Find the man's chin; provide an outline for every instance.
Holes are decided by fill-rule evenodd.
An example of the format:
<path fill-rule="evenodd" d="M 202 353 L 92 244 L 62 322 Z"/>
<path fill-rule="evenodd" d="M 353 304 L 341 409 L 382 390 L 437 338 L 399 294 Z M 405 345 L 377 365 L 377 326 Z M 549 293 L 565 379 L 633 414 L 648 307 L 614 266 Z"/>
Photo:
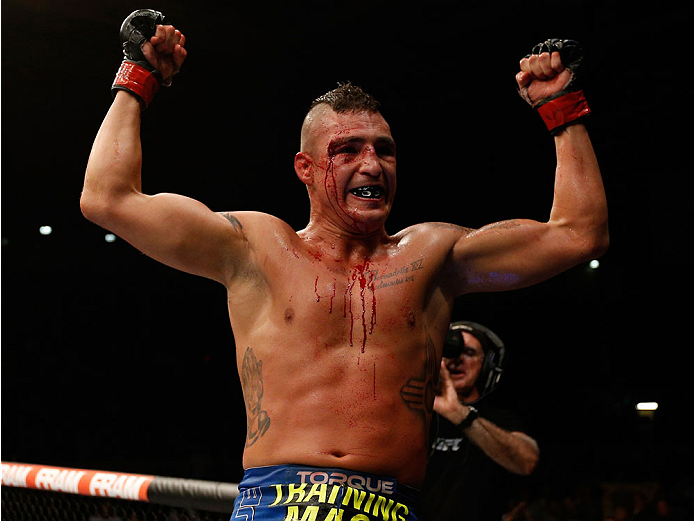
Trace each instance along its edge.
<path fill-rule="evenodd" d="M 386 205 L 372 206 L 356 204 L 344 204 L 330 206 L 329 211 L 324 212 L 323 219 L 331 222 L 348 234 L 353 234 L 357 236 L 368 236 L 385 231 L 385 224 L 390 212 L 390 208 Z"/>
<path fill-rule="evenodd" d="M 465 374 L 459 374 L 457 375 L 451 374 L 451 379 L 457 391 L 458 390 L 464 390 L 470 388 L 471 386 L 467 379 Z"/>
<path fill-rule="evenodd" d="M 378 205 L 354 208 L 352 214 L 355 219 L 356 220 L 364 222 L 373 222 L 383 224 L 387 219 L 390 213 L 390 207 L 384 204 Z"/>

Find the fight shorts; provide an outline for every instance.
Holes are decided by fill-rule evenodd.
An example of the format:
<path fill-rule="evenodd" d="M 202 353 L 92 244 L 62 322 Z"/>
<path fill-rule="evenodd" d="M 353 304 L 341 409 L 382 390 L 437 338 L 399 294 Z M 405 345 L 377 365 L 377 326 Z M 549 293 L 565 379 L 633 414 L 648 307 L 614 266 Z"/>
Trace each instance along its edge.
<path fill-rule="evenodd" d="M 417 521 L 417 509 L 419 502 L 419 491 L 399 483 L 392 478 L 336 468 L 310 467 L 294 465 L 279 465 L 247 469 L 239 486 L 239 494 L 235 501 L 230 521 Z"/>

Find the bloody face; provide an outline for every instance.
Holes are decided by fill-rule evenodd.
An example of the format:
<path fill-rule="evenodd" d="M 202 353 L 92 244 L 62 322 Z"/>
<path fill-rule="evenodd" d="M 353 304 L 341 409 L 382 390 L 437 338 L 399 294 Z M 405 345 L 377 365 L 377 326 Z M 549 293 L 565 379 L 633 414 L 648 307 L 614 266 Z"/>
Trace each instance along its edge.
<path fill-rule="evenodd" d="M 314 167 L 311 194 L 312 212 L 316 212 L 349 233 L 363 234 L 370 233 L 382 228 L 391 209 L 396 187 L 396 148 L 387 123 L 380 113 L 360 112 L 336 113 L 330 109 L 324 109 L 313 125 L 309 151 Z"/>

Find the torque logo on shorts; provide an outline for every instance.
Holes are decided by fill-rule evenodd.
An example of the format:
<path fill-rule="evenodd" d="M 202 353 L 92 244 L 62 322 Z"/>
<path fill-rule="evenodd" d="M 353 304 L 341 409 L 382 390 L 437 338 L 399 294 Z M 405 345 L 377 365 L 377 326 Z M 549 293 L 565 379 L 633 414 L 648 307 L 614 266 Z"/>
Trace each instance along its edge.
<path fill-rule="evenodd" d="M 370 476 L 364 476 L 357 474 L 348 474 L 341 472 L 305 471 L 297 471 L 296 475 L 301 478 L 301 483 L 320 484 L 320 483 L 331 484 L 346 485 L 358 489 L 373 492 L 380 492 L 386 494 L 393 494 L 395 491 L 395 481 L 382 479 Z"/>

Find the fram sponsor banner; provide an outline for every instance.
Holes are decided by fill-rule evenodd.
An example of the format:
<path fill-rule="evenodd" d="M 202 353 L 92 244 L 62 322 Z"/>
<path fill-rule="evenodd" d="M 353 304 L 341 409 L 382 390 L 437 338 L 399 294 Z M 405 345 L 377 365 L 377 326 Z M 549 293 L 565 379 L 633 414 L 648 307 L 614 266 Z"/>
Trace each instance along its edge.
<path fill-rule="evenodd" d="M 155 476 L 128 474 L 114 472 L 45 466 L 43 465 L 2 462 L 2 485 L 70 493 L 91 496 L 101 496 L 144 501 L 148 501 L 147 491 Z"/>

